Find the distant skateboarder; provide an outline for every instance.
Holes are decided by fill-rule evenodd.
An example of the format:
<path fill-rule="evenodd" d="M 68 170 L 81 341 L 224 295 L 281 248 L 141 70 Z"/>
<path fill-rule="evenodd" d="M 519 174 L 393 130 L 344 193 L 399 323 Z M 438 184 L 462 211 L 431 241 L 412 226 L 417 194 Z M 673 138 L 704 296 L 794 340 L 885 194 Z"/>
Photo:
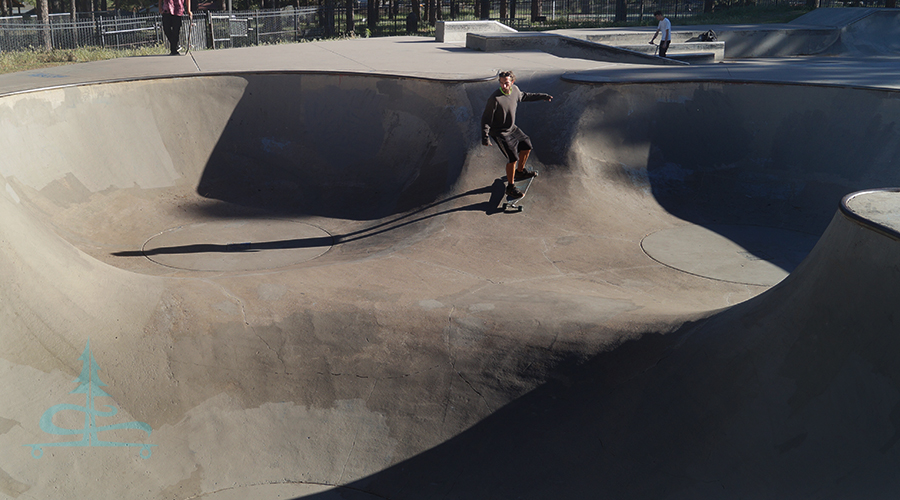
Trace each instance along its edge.
<path fill-rule="evenodd" d="M 671 23 L 668 19 L 664 17 L 661 11 L 655 11 L 654 16 L 659 23 L 658 28 L 649 43 L 652 44 L 658 35 L 662 34 L 659 45 L 659 56 L 664 58 L 671 43 Z"/>
<path fill-rule="evenodd" d="M 507 181 L 506 194 L 511 198 L 519 198 L 524 195 L 515 185 L 515 181 L 535 176 L 535 172 L 525 170 L 525 164 L 532 149 L 532 144 L 529 137 L 515 125 L 516 110 L 519 102 L 524 101 L 552 100 L 552 95 L 541 93 L 529 93 L 523 92 L 514 84 L 515 76 L 512 71 L 504 71 L 498 74 L 500 87 L 489 97 L 482 118 L 482 145 L 491 146 L 491 137 L 496 141 L 498 146 L 509 161 L 506 166 Z"/>

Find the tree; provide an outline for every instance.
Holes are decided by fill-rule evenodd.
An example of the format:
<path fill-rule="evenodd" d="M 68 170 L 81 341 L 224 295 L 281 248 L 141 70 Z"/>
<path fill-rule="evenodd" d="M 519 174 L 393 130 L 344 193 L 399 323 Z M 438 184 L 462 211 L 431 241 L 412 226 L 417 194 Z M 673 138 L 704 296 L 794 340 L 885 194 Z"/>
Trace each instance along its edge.
<path fill-rule="evenodd" d="M 48 51 L 52 50 L 52 45 L 51 30 L 49 16 L 49 7 L 48 0 L 39 0 L 35 6 L 38 11 L 41 27 L 41 40 L 44 50 Z"/>
<path fill-rule="evenodd" d="M 355 30 L 354 19 L 354 6 L 355 0 L 346 0 L 346 29 L 347 33 L 351 33 Z"/>
<path fill-rule="evenodd" d="M 542 9 L 542 0 L 532 0 L 531 7 L 531 23 L 537 22 L 543 20 Z"/>
<path fill-rule="evenodd" d="M 623 22 L 623 23 L 627 21 L 627 0 L 616 0 L 615 19 L 616 22 Z"/>
<path fill-rule="evenodd" d="M 375 35 L 377 30 L 379 18 L 379 6 L 380 0 L 367 0 L 367 25 L 370 32 Z"/>

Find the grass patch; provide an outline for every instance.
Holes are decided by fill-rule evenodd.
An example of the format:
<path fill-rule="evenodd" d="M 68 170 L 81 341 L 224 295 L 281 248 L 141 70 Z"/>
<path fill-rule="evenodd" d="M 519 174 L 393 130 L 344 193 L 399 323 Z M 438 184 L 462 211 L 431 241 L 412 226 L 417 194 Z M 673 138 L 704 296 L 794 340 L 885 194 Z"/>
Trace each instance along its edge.
<path fill-rule="evenodd" d="M 167 53 L 167 49 L 163 45 L 140 47 L 129 49 L 116 49 L 88 47 L 73 49 L 44 51 L 36 50 L 13 51 L 0 53 L 0 73 L 7 73 L 45 68 L 77 63 L 113 59 L 123 57 L 150 55 L 162 55 Z"/>

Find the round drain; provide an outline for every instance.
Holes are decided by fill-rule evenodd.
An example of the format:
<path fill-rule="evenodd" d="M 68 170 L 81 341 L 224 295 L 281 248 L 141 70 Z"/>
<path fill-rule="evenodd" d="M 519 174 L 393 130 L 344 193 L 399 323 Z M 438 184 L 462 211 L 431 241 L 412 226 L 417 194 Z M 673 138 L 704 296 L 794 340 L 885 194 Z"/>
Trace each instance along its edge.
<path fill-rule="evenodd" d="M 790 230 L 756 226 L 720 225 L 704 226 L 683 226 L 659 231 L 646 236 L 642 241 L 642 248 L 653 259 L 665 265 L 687 273 L 718 280 L 744 284 L 771 286 L 779 282 L 796 268 L 814 246 L 819 237 Z"/>
<path fill-rule="evenodd" d="M 173 228 L 150 238 L 142 247 L 143 254 L 152 261 L 164 266 L 180 269 L 199 271 L 248 271 L 280 268 L 311 260 L 327 252 L 333 244 L 333 237 L 321 228 L 295 221 L 242 219 L 199 223 Z"/>

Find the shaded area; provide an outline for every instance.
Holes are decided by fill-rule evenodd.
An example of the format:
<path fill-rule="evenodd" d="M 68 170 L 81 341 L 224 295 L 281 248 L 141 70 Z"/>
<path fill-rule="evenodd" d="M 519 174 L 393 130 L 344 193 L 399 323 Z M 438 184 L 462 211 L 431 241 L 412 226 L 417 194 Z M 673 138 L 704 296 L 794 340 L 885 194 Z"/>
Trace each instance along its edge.
<path fill-rule="evenodd" d="M 110 254 L 117 257 L 146 257 L 155 262 L 184 269 L 198 269 L 194 267 L 185 267 L 153 258 L 157 256 L 175 256 L 195 254 L 252 254 L 269 251 L 310 249 L 331 247 L 335 245 L 360 241 L 367 238 L 384 235 L 437 217 L 459 212 L 472 211 L 484 211 L 486 215 L 504 212 L 499 206 L 504 194 L 505 182 L 498 178 L 491 186 L 462 193 L 368 227 L 348 233 L 323 236 L 261 241 L 257 240 L 246 241 L 240 231 L 233 234 L 236 242 L 224 243 L 194 243 L 179 245 L 160 245 L 157 238 L 151 238 L 141 250 L 118 251 Z M 453 205 L 456 201 L 469 197 L 481 197 L 486 194 L 491 194 L 487 201 L 457 207 L 440 209 L 444 205 Z M 200 239 L 207 237 L 222 236 L 217 232 L 197 235 L 188 227 L 188 234 L 181 238 Z M 283 258 L 284 263 L 273 267 L 279 267 L 297 263 L 297 259 Z"/>
<path fill-rule="evenodd" d="M 559 365 L 551 381 L 508 405 L 460 435 L 424 453 L 350 485 L 395 499 L 592 498 L 893 498 L 900 484 L 895 471 L 900 462 L 900 372 L 893 361 L 900 353 L 900 338 L 892 301 L 900 292 L 897 240 L 859 226 L 839 213 L 809 258 L 789 278 L 765 294 L 668 335 L 648 333 L 580 365 Z"/>
<path fill-rule="evenodd" d="M 311 215 L 372 221 L 431 203 L 458 180 L 471 139 L 472 106 L 468 105 L 463 85 L 398 78 L 316 74 L 286 76 L 278 75 L 249 75 L 245 90 L 208 161 L 196 189 L 201 196 L 283 215 Z"/>
<path fill-rule="evenodd" d="M 895 92 L 786 85 L 685 82 L 679 83 L 627 85 L 583 84 L 571 92 L 583 107 L 573 141 L 579 164 L 600 181 L 614 182 L 626 189 L 649 192 L 664 210 L 680 218 L 717 232 L 721 227 L 764 226 L 821 235 L 835 207 L 846 193 L 878 186 L 900 184 L 900 175 L 892 162 L 900 153 L 896 136 L 900 127 L 900 110 Z M 744 248 L 753 248 L 752 235 L 730 230 L 725 236 Z M 757 253 L 758 258 L 773 260 L 771 256 Z"/>

